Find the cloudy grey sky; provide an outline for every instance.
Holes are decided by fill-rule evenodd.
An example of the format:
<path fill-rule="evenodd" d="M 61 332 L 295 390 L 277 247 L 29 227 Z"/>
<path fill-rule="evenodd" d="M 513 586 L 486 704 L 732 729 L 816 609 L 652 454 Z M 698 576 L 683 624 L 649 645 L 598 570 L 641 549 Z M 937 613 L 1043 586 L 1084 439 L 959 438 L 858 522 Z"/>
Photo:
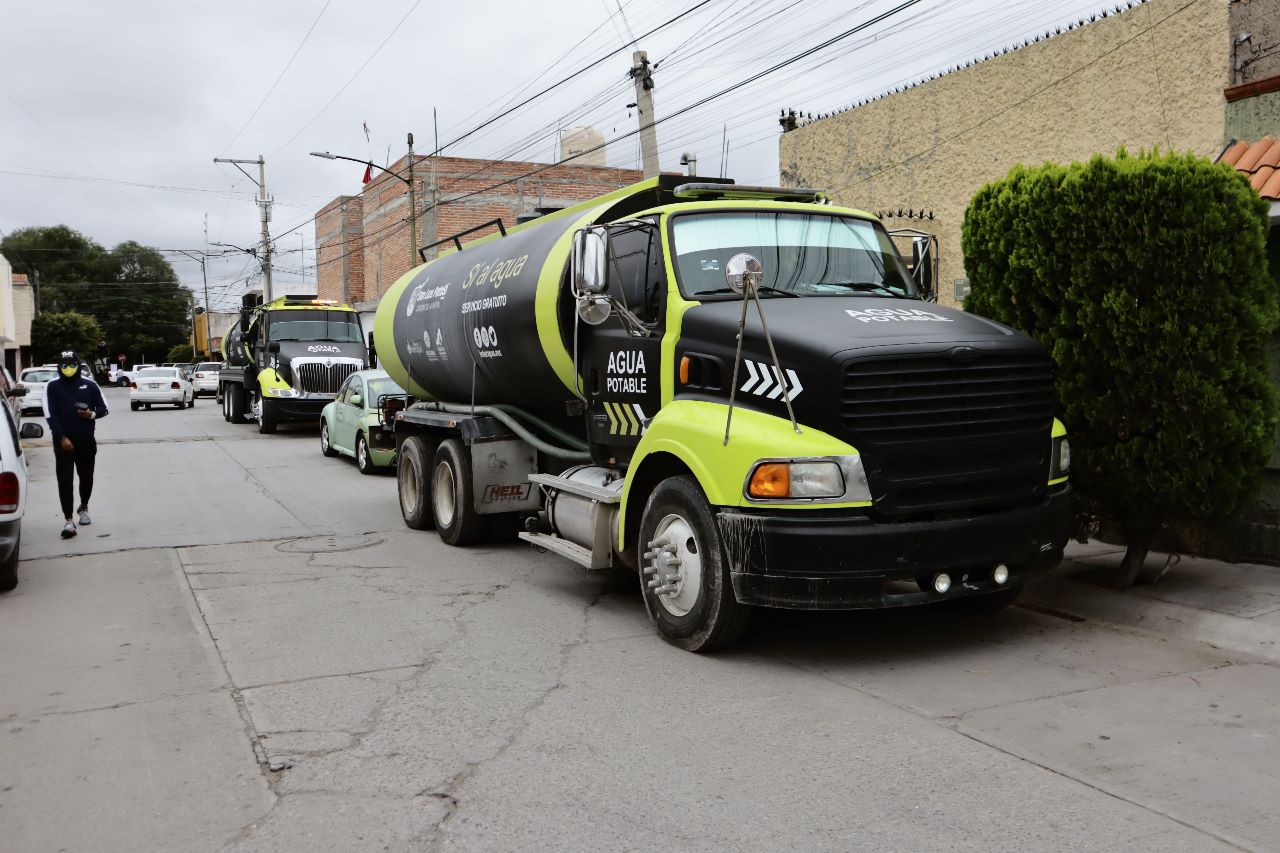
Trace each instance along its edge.
<path fill-rule="evenodd" d="M 414 132 L 418 154 L 432 150 L 434 108 L 441 144 L 481 127 L 446 154 L 550 162 L 561 128 L 588 123 L 613 139 L 636 128 L 628 70 L 633 37 L 657 64 L 655 95 L 659 120 L 901 5 L 903 0 L 498 0 L 487 3 L 431 0 L 326 0 L 187 2 L 128 0 L 0 1 L 6 37 L 0 56 L 0 230 L 65 223 L 107 246 L 132 238 L 161 249 L 203 249 L 206 214 L 209 242 L 249 246 L 257 240 L 256 187 L 232 167 L 214 165 L 213 157 L 267 158 L 268 186 L 276 201 L 271 233 L 279 235 L 277 279 L 296 291 L 315 278 L 312 214 L 335 195 L 359 191 L 361 166 L 309 157 L 308 151 L 325 150 L 384 163 L 403 155 L 406 131 Z M 681 151 L 697 152 L 700 175 L 727 174 L 746 184 L 778 181 L 778 111 L 784 107 L 825 113 L 1105 8 L 1098 0 L 920 0 L 865 30 L 658 126 L 662 167 L 678 170 Z M 234 252 L 208 264 L 213 307 L 227 307 L 252 283 L 254 259 Z M 487 119 L 600 58 L 604 61 L 500 122 Z M 609 165 L 637 166 L 637 136 L 609 144 Z M 184 284 L 199 289 L 199 265 L 170 254 Z"/>

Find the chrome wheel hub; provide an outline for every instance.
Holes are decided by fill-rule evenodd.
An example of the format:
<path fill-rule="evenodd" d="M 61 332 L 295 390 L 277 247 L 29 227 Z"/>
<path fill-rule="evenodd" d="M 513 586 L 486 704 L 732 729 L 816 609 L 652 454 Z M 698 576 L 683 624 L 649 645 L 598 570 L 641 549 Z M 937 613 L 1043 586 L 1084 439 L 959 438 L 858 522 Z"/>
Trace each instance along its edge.
<path fill-rule="evenodd" d="M 681 516 L 673 514 L 664 517 L 659 523 L 644 555 L 643 573 L 646 586 L 665 610 L 676 616 L 686 616 L 696 604 L 701 590 L 702 566 L 701 550 L 690 524 Z"/>

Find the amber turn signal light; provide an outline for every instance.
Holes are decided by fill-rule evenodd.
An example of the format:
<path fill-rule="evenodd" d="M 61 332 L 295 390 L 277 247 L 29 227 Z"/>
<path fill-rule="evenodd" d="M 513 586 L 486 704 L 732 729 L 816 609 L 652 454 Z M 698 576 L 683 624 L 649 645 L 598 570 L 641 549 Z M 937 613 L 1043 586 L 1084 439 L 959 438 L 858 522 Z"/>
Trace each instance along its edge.
<path fill-rule="evenodd" d="M 690 362 L 690 358 L 687 356 L 683 356 L 680 361 L 679 366 L 679 379 L 682 384 L 688 384 L 689 380 Z"/>
<path fill-rule="evenodd" d="M 748 491 L 750 496 L 756 498 L 778 498 L 790 496 L 790 466 L 785 463 L 764 463 L 757 466 L 751 476 Z"/>

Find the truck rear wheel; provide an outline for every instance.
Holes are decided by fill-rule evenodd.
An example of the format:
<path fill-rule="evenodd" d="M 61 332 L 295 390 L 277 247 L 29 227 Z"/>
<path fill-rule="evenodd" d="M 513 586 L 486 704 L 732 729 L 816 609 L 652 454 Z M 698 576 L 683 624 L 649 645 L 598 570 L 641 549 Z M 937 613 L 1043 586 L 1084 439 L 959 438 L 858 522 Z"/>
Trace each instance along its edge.
<path fill-rule="evenodd" d="M 423 530 L 430 529 L 435 525 L 431 502 L 429 473 L 434 455 L 433 450 L 421 436 L 411 436 L 402 443 L 398 455 L 397 481 L 400 505 L 405 524 L 412 529 Z"/>
<path fill-rule="evenodd" d="M 696 480 L 689 476 L 667 478 L 650 494 L 641 521 L 639 542 L 642 562 L 641 590 L 645 605 L 659 635 L 670 644 L 694 652 L 710 651 L 734 643 L 745 630 L 752 610 L 736 600 L 729 574 L 728 563 L 713 512 Z"/>
<path fill-rule="evenodd" d="M 226 392 L 229 420 L 232 424 L 242 424 L 246 422 L 245 415 L 245 393 L 242 386 L 235 384 L 230 384 Z"/>
<path fill-rule="evenodd" d="M 443 541 L 453 546 L 466 546 L 479 542 L 484 532 L 484 517 L 475 512 L 469 458 L 465 445 L 459 439 L 446 439 L 437 447 L 431 478 L 431 504 L 436 529 Z"/>

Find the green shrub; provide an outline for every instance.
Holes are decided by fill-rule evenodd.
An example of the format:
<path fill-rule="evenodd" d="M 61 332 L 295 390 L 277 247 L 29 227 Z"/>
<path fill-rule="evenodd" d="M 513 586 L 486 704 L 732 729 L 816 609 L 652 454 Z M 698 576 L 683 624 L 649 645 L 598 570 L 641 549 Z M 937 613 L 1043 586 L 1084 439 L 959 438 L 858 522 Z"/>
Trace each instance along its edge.
<path fill-rule="evenodd" d="M 1144 153 L 1133 157 L 1122 150 L 1115 158 L 1096 157 L 1087 163 L 1019 168 L 976 193 L 964 216 L 962 244 L 972 291 L 964 307 L 1030 334 L 1049 347 L 1057 364 L 1060 416 L 1071 432 L 1074 483 L 1083 517 L 1113 519 L 1123 526 L 1128 547 L 1126 583 L 1133 583 L 1156 530 L 1169 523 L 1226 517 L 1249 495 L 1270 452 L 1276 421 L 1276 394 L 1269 377 L 1263 347 L 1279 320 L 1276 287 L 1268 272 L 1265 250 L 1268 207 L 1233 168 L 1190 155 Z"/>
<path fill-rule="evenodd" d="M 196 360 L 193 348 L 190 344 L 178 344 L 169 349 L 165 360 L 168 362 L 181 363 L 193 362 Z"/>

